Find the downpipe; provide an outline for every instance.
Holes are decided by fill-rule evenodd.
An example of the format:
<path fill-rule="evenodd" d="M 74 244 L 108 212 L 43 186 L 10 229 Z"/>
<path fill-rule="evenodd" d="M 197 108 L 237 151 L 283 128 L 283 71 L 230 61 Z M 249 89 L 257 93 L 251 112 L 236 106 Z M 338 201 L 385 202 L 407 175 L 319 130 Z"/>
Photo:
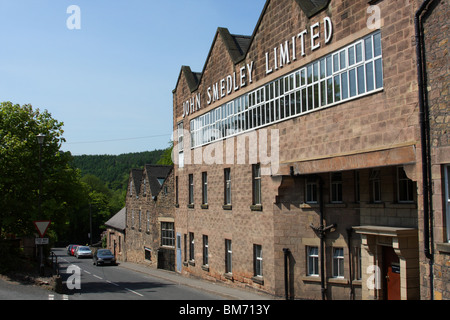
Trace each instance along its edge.
<path fill-rule="evenodd" d="M 424 69 L 425 67 L 423 61 L 424 54 L 423 49 L 424 44 L 422 30 L 422 24 L 421 15 L 426 12 L 428 5 L 434 0 L 425 0 L 415 14 L 415 38 L 418 80 L 419 110 L 420 129 L 421 135 L 422 178 L 423 207 L 424 223 L 424 253 L 429 262 L 430 299 L 434 300 L 434 285 L 433 266 L 434 262 L 433 247 L 433 216 L 432 203 L 431 172 L 429 128 L 427 99 L 425 93 Z"/>

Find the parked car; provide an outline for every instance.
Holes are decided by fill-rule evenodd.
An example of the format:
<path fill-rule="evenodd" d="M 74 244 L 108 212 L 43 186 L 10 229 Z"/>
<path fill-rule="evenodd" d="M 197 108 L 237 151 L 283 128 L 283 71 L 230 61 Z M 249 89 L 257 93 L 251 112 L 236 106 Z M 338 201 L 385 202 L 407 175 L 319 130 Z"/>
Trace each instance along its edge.
<path fill-rule="evenodd" d="M 74 245 L 75 244 L 69 244 L 67 247 L 67 254 L 70 255 L 71 255 L 71 250 Z"/>
<path fill-rule="evenodd" d="M 80 246 L 78 245 L 72 245 L 71 249 L 70 250 L 70 255 L 73 256 L 74 256 L 76 248 Z"/>
<path fill-rule="evenodd" d="M 93 256 L 93 264 L 98 266 L 100 263 L 101 265 L 108 264 L 114 265 L 116 264 L 116 260 L 115 257 L 109 249 L 98 249 Z"/>
<path fill-rule="evenodd" d="M 85 257 L 92 258 L 92 252 L 90 248 L 86 246 L 78 246 L 75 251 L 75 255 L 77 258 L 78 259 L 81 257 Z"/>

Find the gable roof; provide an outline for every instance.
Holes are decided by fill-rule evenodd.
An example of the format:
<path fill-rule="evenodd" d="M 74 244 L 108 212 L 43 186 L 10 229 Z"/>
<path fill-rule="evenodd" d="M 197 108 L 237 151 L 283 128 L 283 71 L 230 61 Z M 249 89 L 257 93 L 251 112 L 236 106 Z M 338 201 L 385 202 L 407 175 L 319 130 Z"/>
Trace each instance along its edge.
<path fill-rule="evenodd" d="M 262 20 L 266 12 L 271 0 L 266 0 L 266 2 L 257 23 L 251 36 L 237 35 L 230 34 L 227 28 L 218 28 L 204 66 L 201 73 L 191 71 L 190 67 L 186 66 L 182 66 L 175 89 L 171 92 L 175 93 L 177 87 L 182 74 L 185 76 L 191 93 L 197 90 L 214 46 L 218 36 L 220 35 L 234 64 L 237 64 L 246 58 L 249 49 L 255 38 Z M 309 19 L 328 7 L 330 0 L 291 0 L 296 2 L 307 17 Z"/>
<path fill-rule="evenodd" d="M 163 184 L 169 175 L 173 168 L 173 166 L 169 165 L 146 165 L 145 168 L 146 173 L 148 180 L 150 188 L 151 195 L 154 197 L 158 195 L 162 189 Z M 158 182 L 160 181 L 164 181 L 163 183 Z"/>
<path fill-rule="evenodd" d="M 237 64 L 244 59 L 250 44 L 252 36 L 238 35 L 231 34 L 227 28 L 219 27 L 217 30 L 202 71 L 203 72 L 193 72 L 189 66 L 182 66 L 179 75 L 176 86 L 177 87 L 182 75 L 184 75 L 189 88 L 192 93 L 197 90 L 206 67 L 216 42 L 219 35 L 222 40 L 233 63 Z M 175 92 L 176 88 L 172 91 Z"/>
<path fill-rule="evenodd" d="M 120 231 L 124 231 L 126 228 L 126 208 L 122 208 L 122 209 L 105 223 L 106 226 Z"/>
<path fill-rule="evenodd" d="M 136 194 L 140 194 L 141 182 L 144 171 L 143 169 L 132 169 L 131 172 L 131 180 L 133 183 L 133 187 Z"/>

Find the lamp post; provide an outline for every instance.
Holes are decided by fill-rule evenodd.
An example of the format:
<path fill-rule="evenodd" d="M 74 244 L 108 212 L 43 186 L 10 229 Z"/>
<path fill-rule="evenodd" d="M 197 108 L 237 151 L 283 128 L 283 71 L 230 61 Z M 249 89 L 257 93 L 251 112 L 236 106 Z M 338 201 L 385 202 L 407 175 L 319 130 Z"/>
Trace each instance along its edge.
<path fill-rule="evenodd" d="M 41 215 L 41 203 L 42 183 L 42 149 L 44 142 L 44 140 L 46 136 L 43 134 L 39 134 L 38 136 L 37 134 L 37 139 L 39 146 L 39 184 L 38 205 L 38 217 L 42 216 Z M 42 277 L 44 274 L 44 266 L 43 249 L 43 245 L 40 245 L 40 273 Z"/>

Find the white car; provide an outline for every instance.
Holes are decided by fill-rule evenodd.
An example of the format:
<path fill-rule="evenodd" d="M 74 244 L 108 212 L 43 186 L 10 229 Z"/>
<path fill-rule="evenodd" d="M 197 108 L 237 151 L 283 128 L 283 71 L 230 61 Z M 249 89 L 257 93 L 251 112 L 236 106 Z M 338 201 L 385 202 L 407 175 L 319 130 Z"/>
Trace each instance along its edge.
<path fill-rule="evenodd" d="M 76 248 L 75 253 L 76 258 L 85 257 L 92 258 L 92 252 L 90 248 L 86 246 L 80 246 Z"/>

